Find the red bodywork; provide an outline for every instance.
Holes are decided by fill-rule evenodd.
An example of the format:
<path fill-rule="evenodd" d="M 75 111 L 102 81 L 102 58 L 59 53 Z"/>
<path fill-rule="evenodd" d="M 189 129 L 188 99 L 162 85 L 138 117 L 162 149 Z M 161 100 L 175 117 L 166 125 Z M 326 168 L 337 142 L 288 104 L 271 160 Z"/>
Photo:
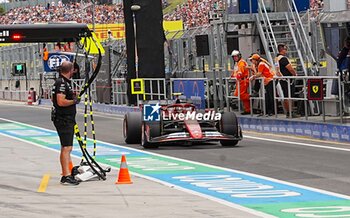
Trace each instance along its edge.
<path fill-rule="evenodd" d="M 215 124 L 218 121 L 209 121 L 213 126 L 212 130 L 206 131 L 202 130 L 203 121 L 202 123 L 196 120 L 183 120 L 176 119 L 175 114 L 191 112 L 197 112 L 194 104 L 188 103 L 174 103 L 176 104 L 166 105 L 162 106 L 161 110 L 162 114 L 162 121 L 160 121 L 162 126 L 162 134 L 159 136 L 151 138 L 149 133 L 149 129 L 146 121 L 146 127 L 144 130 L 146 134 L 147 140 L 154 143 L 175 142 L 189 142 L 193 141 L 200 142 L 210 141 L 225 140 L 240 140 L 241 136 L 236 137 L 236 136 L 220 133 Z M 166 124 L 174 125 L 178 127 L 176 131 L 171 132 L 171 133 L 164 131 Z M 206 113 L 213 110 L 205 110 Z"/>

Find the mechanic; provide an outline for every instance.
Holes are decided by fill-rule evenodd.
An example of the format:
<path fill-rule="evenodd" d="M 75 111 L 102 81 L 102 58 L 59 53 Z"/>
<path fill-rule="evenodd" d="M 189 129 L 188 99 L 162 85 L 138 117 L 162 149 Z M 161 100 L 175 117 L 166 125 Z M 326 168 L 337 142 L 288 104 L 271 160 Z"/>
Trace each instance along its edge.
<path fill-rule="evenodd" d="M 248 90 L 249 84 L 249 71 L 247 62 L 243 59 L 241 53 L 237 50 L 233 50 L 231 54 L 232 57 L 234 61 L 234 67 L 233 71 L 231 75 L 231 78 L 236 78 L 239 83 L 239 89 L 237 85 L 236 86 L 234 96 L 238 96 L 238 91 L 240 96 L 239 96 L 241 101 L 242 101 L 244 108 L 244 112 L 240 114 L 242 114 L 242 115 L 246 114 L 250 114 L 250 102 L 249 98 L 250 98 Z"/>
<path fill-rule="evenodd" d="M 276 71 L 277 75 L 282 77 L 285 76 L 297 76 L 297 74 L 291 63 L 287 57 L 286 58 L 288 47 L 283 43 L 282 43 L 278 45 L 278 52 L 279 52 L 275 60 Z M 284 79 L 280 79 L 282 80 L 278 80 L 280 84 L 285 98 L 288 98 L 289 95 L 288 90 L 288 80 Z M 283 105 L 286 113 L 286 117 L 288 118 L 290 114 L 294 119 L 296 116 L 294 113 L 290 113 L 289 106 L 289 100 L 285 99 L 283 101 Z M 290 79 L 290 96 L 292 97 L 294 96 L 295 88 L 295 81 L 294 79 Z"/>
<path fill-rule="evenodd" d="M 69 167 L 69 165 L 71 162 L 71 153 L 73 145 L 74 132 L 76 109 L 76 105 L 81 100 L 75 96 L 72 89 L 70 80 L 73 75 L 73 63 L 67 61 L 63 61 L 59 69 L 60 76 L 56 81 L 53 87 L 52 92 L 52 101 L 54 107 L 52 111 L 51 118 L 58 133 L 60 139 L 61 147 L 60 157 L 60 161 L 62 172 L 61 184 L 72 185 L 78 185 L 79 183 L 71 174 Z"/>
<path fill-rule="evenodd" d="M 250 77 L 250 80 L 253 80 L 259 77 L 263 77 L 265 79 L 263 80 L 265 91 L 265 95 L 266 115 L 268 116 L 272 116 L 274 112 L 274 107 L 273 86 L 273 81 L 274 73 L 271 68 L 271 64 L 268 63 L 265 59 L 261 58 L 259 54 L 254 54 L 249 58 L 256 68 L 256 69 L 253 70 L 257 71 Z M 260 116 L 262 115 L 261 113 Z"/>

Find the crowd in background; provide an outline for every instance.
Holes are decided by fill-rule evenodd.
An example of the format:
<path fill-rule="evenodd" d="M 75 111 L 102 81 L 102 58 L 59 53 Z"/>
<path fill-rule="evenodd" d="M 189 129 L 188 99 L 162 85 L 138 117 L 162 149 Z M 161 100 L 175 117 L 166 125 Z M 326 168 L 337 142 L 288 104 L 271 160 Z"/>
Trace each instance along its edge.
<path fill-rule="evenodd" d="M 22 24 L 46 22 L 54 22 L 75 21 L 79 23 L 93 23 L 92 16 L 92 5 L 81 5 L 80 2 L 73 2 L 65 4 L 59 2 L 56 4 L 52 3 L 47 5 L 41 5 L 20 7 L 9 10 L 6 14 L 0 16 L 0 24 Z M 171 13 L 164 15 L 164 20 L 183 20 L 185 29 L 193 27 L 205 25 L 209 23 L 208 15 L 210 11 L 217 9 L 223 8 L 223 4 L 222 0 L 189 0 L 185 3 L 177 6 L 177 8 Z M 103 4 L 95 6 L 95 24 L 124 23 L 123 10 L 123 5 L 120 3 L 118 4 L 109 5 Z M 166 0 L 162 0 L 163 8 L 167 6 L 169 2 Z"/>
<path fill-rule="evenodd" d="M 22 7 L 15 8 L 10 10 L 5 14 L 0 17 L 0 24 L 26 24 L 31 23 L 52 22 L 75 21 L 79 23 L 93 23 L 92 17 L 92 5 L 82 5 L 78 2 L 74 3 L 63 4 L 59 2 L 58 4 L 49 4 L 45 6 L 41 5 Z M 122 4 L 108 5 L 95 5 L 95 23 L 99 24 L 120 23 L 124 23 L 123 15 L 123 11 Z"/>
<path fill-rule="evenodd" d="M 184 28 L 186 29 L 194 27 L 201 26 L 205 25 L 209 23 L 209 11 L 213 11 L 225 8 L 224 7 L 224 2 L 221 0 L 188 0 L 187 2 L 181 5 L 178 5 L 176 9 L 172 12 L 168 14 L 164 15 L 164 20 L 182 20 L 184 24 Z"/>
<path fill-rule="evenodd" d="M 310 3 L 310 9 L 313 16 L 316 17 L 323 8 L 324 7 L 324 3 L 323 0 L 311 0 Z"/>
<path fill-rule="evenodd" d="M 21 24 L 45 22 L 52 22 L 75 21 L 79 23 L 93 23 L 92 17 L 92 5 L 81 5 L 79 1 L 72 1 L 71 3 L 63 4 L 60 0 L 57 4 L 53 3 L 47 5 L 43 5 L 20 7 L 9 10 L 6 14 L 0 16 L 0 24 Z M 164 20 L 172 21 L 175 20 L 182 20 L 184 24 L 184 29 L 205 25 L 209 23 L 209 12 L 224 9 L 224 0 L 188 0 L 183 4 L 179 5 L 171 12 L 167 14 L 164 14 Z M 124 22 L 123 11 L 123 7 L 122 3 L 108 5 L 100 4 L 95 6 L 95 23 L 99 24 L 122 23 Z M 313 15 L 317 16 L 324 6 L 323 0 L 310 0 L 310 8 Z M 163 9 L 169 5 L 168 0 L 162 0 Z M 350 8 L 350 0 L 348 0 L 348 5 Z"/>

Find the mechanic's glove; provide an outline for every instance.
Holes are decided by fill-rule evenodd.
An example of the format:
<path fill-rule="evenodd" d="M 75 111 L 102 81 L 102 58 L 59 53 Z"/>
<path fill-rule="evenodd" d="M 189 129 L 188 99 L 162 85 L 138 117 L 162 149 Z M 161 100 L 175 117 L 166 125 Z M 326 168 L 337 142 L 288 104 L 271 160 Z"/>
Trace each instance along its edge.
<path fill-rule="evenodd" d="M 74 96 L 73 99 L 74 104 L 79 104 L 81 100 L 82 99 L 78 96 Z"/>

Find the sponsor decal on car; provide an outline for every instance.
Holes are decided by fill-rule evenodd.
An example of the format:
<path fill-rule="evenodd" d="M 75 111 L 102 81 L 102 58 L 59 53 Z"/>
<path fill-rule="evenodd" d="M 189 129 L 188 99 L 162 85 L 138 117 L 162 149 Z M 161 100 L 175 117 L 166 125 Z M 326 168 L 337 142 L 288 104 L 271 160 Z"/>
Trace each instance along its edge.
<path fill-rule="evenodd" d="M 181 112 L 175 113 L 168 113 L 168 116 L 163 110 L 163 120 L 178 120 L 182 121 L 187 120 L 196 120 L 200 121 L 204 120 L 208 121 L 213 120 L 217 120 L 217 121 L 221 119 L 221 113 L 218 113 L 214 111 L 204 112 L 206 113 L 201 113 L 194 111 L 188 111 L 185 113 Z"/>
<path fill-rule="evenodd" d="M 178 112 L 168 111 L 161 111 L 161 107 L 158 103 L 156 104 L 145 104 L 143 107 L 143 120 L 146 121 L 160 121 L 161 116 L 163 120 L 177 120 L 182 121 L 189 120 L 206 121 L 217 120 L 215 121 L 221 120 L 221 113 L 218 113 L 214 111 L 208 111 L 204 113 L 202 113 L 195 111 L 188 111 L 182 112 L 176 111 Z"/>

